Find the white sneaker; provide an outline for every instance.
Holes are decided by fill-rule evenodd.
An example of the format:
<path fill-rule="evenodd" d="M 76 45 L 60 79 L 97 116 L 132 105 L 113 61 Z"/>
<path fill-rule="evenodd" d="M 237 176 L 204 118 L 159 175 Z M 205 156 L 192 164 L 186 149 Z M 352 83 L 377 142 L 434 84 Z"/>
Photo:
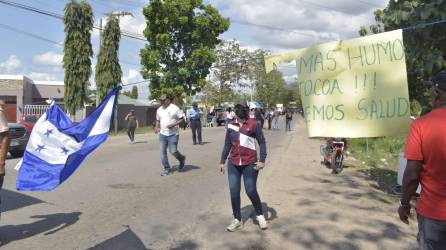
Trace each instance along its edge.
<path fill-rule="evenodd" d="M 237 219 L 234 219 L 231 223 L 227 228 L 227 229 L 229 232 L 233 232 L 238 230 L 242 228 L 243 227 L 243 223 Z"/>
<path fill-rule="evenodd" d="M 268 226 L 266 219 L 265 219 L 264 215 L 260 215 L 256 217 L 257 219 L 257 221 L 259 224 L 260 229 L 265 230 L 269 227 Z"/>

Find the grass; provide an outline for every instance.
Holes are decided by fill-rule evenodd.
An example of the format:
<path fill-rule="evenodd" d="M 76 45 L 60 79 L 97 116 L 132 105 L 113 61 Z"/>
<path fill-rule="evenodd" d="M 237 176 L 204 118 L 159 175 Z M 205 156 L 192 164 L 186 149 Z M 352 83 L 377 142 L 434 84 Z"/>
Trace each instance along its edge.
<path fill-rule="evenodd" d="M 140 127 L 135 130 L 135 134 L 144 134 L 153 133 L 154 131 L 153 127 L 151 126 L 147 126 L 145 127 Z M 127 129 L 122 129 L 117 131 L 117 133 L 116 134 L 113 130 L 112 128 L 112 131 L 108 134 L 112 136 L 125 135 L 127 134 Z"/>
<path fill-rule="evenodd" d="M 348 140 L 348 150 L 354 158 L 362 162 L 367 168 L 359 170 L 369 175 L 368 177 L 376 181 L 381 189 L 389 193 L 396 183 L 398 168 L 398 162 L 399 154 L 403 151 L 405 143 L 405 137 L 386 137 L 384 138 L 376 138 L 368 139 L 368 152 L 366 145 L 366 139 L 352 139 Z"/>

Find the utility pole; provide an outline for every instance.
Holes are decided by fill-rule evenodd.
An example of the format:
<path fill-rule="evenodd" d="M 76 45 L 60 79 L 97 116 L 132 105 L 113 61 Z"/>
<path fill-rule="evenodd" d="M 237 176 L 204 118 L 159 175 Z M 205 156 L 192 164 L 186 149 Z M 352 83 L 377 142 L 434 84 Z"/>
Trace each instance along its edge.
<path fill-rule="evenodd" d="M 102 18 L 100 18 L 100 22 L 99 35 L 99 48 L 101 47 L 102 43 Z M 98 87 L 96 84 L 96 107 L 98 107 L 101 100 L 99 98 Z"/>

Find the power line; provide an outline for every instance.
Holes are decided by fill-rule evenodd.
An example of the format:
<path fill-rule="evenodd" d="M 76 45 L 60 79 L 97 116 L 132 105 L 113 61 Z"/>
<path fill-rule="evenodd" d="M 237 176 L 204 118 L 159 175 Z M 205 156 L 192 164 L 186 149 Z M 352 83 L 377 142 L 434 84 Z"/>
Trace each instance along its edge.
<path fill-rule="evenodd" d="M 0 28 L 1 28 L 18 33 L 24 35 L 35 38 L 36 39 L 48 42 L 59 46 L 63 46 L 63 44 L 57 42 L 46 38 L 32 33 L 30 33 L 26 31 L 21 30 L 5 24 L 0 23 Z"/>
<path fill-rule="evenodd" d="M 43 10 L 26 5 L 8 1 L 4 0 L 0 0 L 0 3 L 11 6 L 13 7 L 22 9 L 40 14 L 55 18 L 63 21 L 65 19 L 62 15 Z M 121 31 L 121 35 L 130 38 L 137 40 L 148 42 L 147 41 L 143 35 L 134 33 L 122 30 Z M 101 30 L 101 28 L 97 26 L 93 26 L 94 29 Z"/>
<path fill-rule="evenodd" d="M 0 23 L 0 28 L 14 32 L 18 33 L 25 36 L 32 37 L 32 38 L 44 41 L 58 46 L 63 47 L 63 44 L 46 38 L 20 29 L 18 29 L 8 25 Z M 124 60 L 119 60 L 120 62 L 120 64 L 124 64 L 132 66 L 141 66 L 141 65 Z"/>

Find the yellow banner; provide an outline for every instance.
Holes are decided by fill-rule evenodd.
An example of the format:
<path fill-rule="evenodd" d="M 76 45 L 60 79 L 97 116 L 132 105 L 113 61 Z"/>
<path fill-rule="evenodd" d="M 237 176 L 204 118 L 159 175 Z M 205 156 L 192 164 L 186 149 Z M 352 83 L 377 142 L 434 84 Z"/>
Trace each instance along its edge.
<path fill-rule="evenodd" d="M 407 133 L 410 121 L 410 109 L 404 48 L 401 29 L 389 32 L 343 41 L 332 42 L 286 53 L 265 57 L 265 64 L 268 72 L 274 69 L 281 63 L 296 60 L 299 87 L 309 134 L 310 137 L 342 137 L 351 138 L 393 136 Z"/>

